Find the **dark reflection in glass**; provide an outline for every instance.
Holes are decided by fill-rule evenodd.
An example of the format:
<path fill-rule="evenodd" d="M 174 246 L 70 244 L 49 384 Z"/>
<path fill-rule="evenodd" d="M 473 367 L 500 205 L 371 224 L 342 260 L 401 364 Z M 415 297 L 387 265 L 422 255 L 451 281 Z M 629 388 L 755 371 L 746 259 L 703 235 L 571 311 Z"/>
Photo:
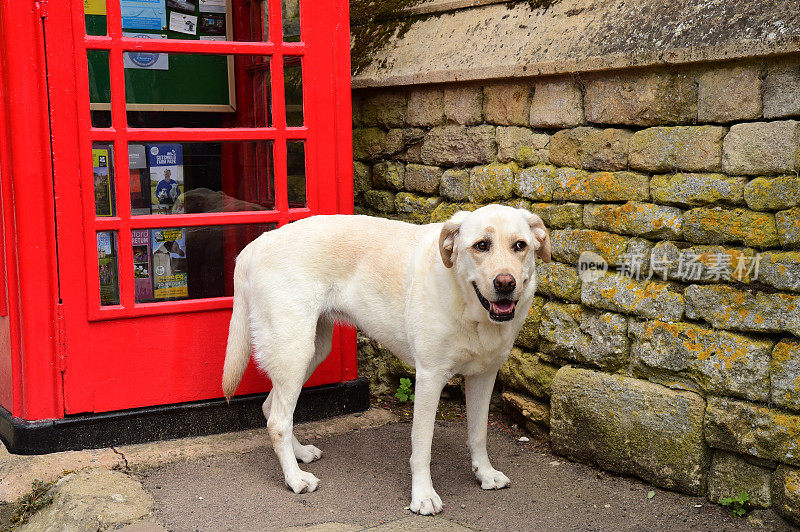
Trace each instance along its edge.
<path fill-rule="evenodd" d="M 129 145 L 131 206 L 133 215 L 162 214 L 181 214 L 267 210 L 274 209 L 275 203 L 273 141 L 251 141 L 162 143 L 133 143 Z"/>
<path fill-rule="evenodd" d="M 286 125 L 289 127 L 298 127 L 303 126 L 303 94 L 302 71 L 302 58 L 298 56 L 284 56 L 284 80 L 286 112 Z"/>
<path fill-rule="evenodd" d="M 300 0 L 282 0 L 282 15 L 283 37 L 283 42 L 297 42 L 301 40 L 300 13 Z"/>
<path fill-rule="evenodd" d="M 295 208 L 307 206 L 306 180 L 305 149 L 305 142 L 301 140 L 287 142 L 287 190 L 289 206 Z"/>
<path fill-rule="evenodd" d="M 250 242 L 264 232 L 275 229 L 276 224 L 257 224 L 144 229 L 132 230 L 132 236 L 136 302 L 153 302 L 233 296 L 232 277 L 235 257 Z"/>

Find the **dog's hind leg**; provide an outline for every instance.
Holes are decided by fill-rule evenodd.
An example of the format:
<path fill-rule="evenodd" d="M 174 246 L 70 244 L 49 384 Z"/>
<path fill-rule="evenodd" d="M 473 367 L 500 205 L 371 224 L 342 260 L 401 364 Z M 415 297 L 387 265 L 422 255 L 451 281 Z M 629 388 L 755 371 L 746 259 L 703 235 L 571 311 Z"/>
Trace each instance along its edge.
<path fill-rule="evenodd" d="M 314 358 L 307 371 L 305 380 L 307 380 L 319 365 L 329 354 L 332 346 L 332 339 L 334 324 L 333 320 L 324 317 L 320 317 L 317 326 L 315 341 L 315 353 Z M 296 459 L 304 463 L 309 463 L 321 458 L 323 454 L 321 450 L 313 445 L 302 445 L 293 434 L 292 437 L 292 446 Z M 273 393 L 271 392 L 262 406 L 262 411 L 266 419 L 269 420 L 272 401 Z"/>

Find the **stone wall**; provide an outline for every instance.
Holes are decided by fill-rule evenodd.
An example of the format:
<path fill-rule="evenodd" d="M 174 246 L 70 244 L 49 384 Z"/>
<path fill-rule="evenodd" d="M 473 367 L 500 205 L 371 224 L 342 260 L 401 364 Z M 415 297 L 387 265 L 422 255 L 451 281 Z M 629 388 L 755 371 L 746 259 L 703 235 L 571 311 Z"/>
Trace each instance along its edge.
<path fill-rule="evenodd" d="M 623 474 L 638 476 L 658 486 L 718 499 L 747 490 L 755 507 L 773 507 L 784 516 L 800 524 L 800 156 L 800 54 L 783 57 L 463 83 L 355 90 L 353 103 L 356 212 L 420 223 L 444 221 L 457 210 L 498 202 L 527 208 L 541 216 L 551 232 L 554 263 L 538 265 L 539 292 L 525 327 L 500 376 L 505 404 L 530 430 L 549 433 L 555 452 Z M 378 368 L 385 391 L 404 369 L 385 362 L 386 352 L 363 340 L 362 365 Z M 575 266 L 586 250 L 601 256 L 609 266 L 606 274 L 581 279 Z"/>

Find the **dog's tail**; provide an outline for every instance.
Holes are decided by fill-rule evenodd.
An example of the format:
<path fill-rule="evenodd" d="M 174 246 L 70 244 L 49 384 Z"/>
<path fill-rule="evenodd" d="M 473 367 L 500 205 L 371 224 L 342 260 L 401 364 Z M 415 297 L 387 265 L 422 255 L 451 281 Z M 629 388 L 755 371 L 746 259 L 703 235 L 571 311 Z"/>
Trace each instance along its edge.
<path fill-rule="evenodd" d="M 233 309 L 231 318 L 222 379 L 222 387 L 225 398 L 229 401 L 236 390 L 250 359 L 251 349 L 251 343 L 249 321 L 249 312 L 245 289 L 248 258 L 243 251 L 237 258 L 234 274 L 234 286 Z"/>

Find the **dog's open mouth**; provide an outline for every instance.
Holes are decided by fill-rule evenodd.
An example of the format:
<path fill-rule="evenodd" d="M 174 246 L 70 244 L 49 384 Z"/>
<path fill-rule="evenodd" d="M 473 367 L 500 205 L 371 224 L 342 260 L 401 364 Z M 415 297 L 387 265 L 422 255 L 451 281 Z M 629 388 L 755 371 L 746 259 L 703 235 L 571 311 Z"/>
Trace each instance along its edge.
<path fill-rule="evenodd" d="M 497 301 L 490 301 L 483 296 L 479 290 L 476 283 L 473 282 L 474 289 L 479 300 L 482 305 L 489 313 L 491 319 L 498 322 L 508 321 L 514 318 L 515 309 L 516 305 L 516 301 L 509 299 L 501 299 Z"/>

